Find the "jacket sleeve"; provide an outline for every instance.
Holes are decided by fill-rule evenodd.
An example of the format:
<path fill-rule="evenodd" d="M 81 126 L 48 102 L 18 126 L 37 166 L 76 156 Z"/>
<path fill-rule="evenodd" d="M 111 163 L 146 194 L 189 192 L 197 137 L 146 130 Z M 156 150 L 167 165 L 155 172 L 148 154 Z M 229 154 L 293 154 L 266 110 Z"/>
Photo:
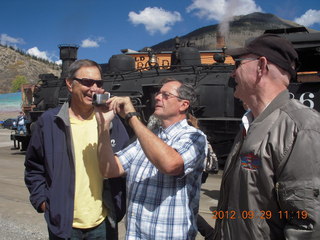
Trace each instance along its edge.
<path fill-rule="evenodd" d="M 303 130 L 298 132 L 294 141 L 291 149 L 286 153 L 287 159 L 279 169 L 278 178 L 276 185 L 276 191 L 280 207 L 279 217 L 286 221 L 284 232 L 286 239 L 306 239 L 310 240 L 315 239 L 320 239 L 320 198 L 319 194 L 320 188 L 320 134 L 318 131 L 310 130 Z"/>
<path fill-rule="evenodd" d="M 27 149 L 25 160 L 25 183 L 30 193 L 30 201 L 33 206 L 38 212 L 43 212 L 40 208 L 41 203 L 46 200 L 45 194 L 46 182 L 45 175 L 44 156 L 43 145 L 42 147 L 43 140 L 41 128 L 40 119 L 35 123 L 35 125 L 32 132 L 32 136 Z"/>
<path fill-rule="evenodd" d="M 103 196 L 105 207 L 106 205 L 110 212 L 108 212 L 109 216 L 113 215 L 115 221 L 120 222 L 124 216 L 126 212 L 126 177 L 124 176 L 122 177 L 105 179 L 104 184 L 104 194 Z M 129 142 L 129 138 L 126 130 L 122 122 L 118 116 L 116 116 L 112 123 L 113 125 L 111 132 L 111 141 L 113 152 L 117 152 L 127 146 Z M 114 204 L 110 204 L 111 201 Z M 111 191 L 111 197 L 110 193 Z"/>

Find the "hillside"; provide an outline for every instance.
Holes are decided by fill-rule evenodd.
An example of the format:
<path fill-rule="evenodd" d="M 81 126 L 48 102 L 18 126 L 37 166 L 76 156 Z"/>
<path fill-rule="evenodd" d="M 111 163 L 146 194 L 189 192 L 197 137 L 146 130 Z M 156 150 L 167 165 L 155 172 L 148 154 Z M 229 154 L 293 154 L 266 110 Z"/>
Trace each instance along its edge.
<path fill-rule="evenodd" d="M 29 83 L 37 83 L 38 79 L 38 75 L 42 73 L 52 73 L 57 76 L 60 76 L 60 71 L 61 73 L 60 67 L 56 65 L 51 63 L 47 63 L 44 61 L 37 60 L 28 55 L 22 53 L 11 48 L 0 45 L 0 93 L 6 93 L 10 92 L 11 86 L 12 81 L 19 75 L 25 76 Z"/>
<path fill-rule="evenodd" d="M 229 30 L 225 36 L 225 46 L 230 48 L 243 46 L 246 39 L 260 35 L 267 29 L 277 29 L 282 28 L 301 27 L 301 25 L 295 23 L 287 20 L 282 19 L 272 14 L 262 13 L 254 13 L 246 15 L 240 16 L 235 17 L 231 22 L 230 20 Z M 200 28 L 185 35 L 180 37 L 180 41 L 182 44 L 188 42 L 188 41 L 192 43 L 200 50 L 211 50 L 217 48 L 217 43 L 216 38 L 219 26 L 218 24 Z M 174 38 L 167 40 L 150 47 L 156 51 L 165 50 L 173 50 L 175 46 L 175 42 Z M 311 32 L 316 30 L 308 29 Z"/>

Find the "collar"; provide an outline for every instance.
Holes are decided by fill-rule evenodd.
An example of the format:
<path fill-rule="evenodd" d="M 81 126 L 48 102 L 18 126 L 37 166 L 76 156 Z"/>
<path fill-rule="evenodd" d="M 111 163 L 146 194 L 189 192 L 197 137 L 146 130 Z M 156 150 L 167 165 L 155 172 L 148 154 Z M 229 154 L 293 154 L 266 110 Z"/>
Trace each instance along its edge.
<path fill-rule="evenodd" d="M 69 103 L 67 102 L 65 102 L 62 106 L 61 108 L 56 116 L 57 117 L 61 119 L 64 123 L 66 126 L 70 126 L 69 111 Z"/>
<path fill-rule="evenodd" d="M 242 123 L 245 129 L 246 133 L 247 133 L 251 123 L 252 123 L 254 118 L 253 119 L 253 115 L 250 109 L 243 115 L 242 119 Z"/>
<path fill-rule="evenodd" d="M 187 126 L 190 126 L 187 121 L 187 119 L 184 119 L 180 121 L 175 123 L 164 129 L 161 125 L 159 128 L 159 134 L 162 139 L 169 139 L 173 136 L 183 128 Z"/>
<path fill-rule="evenodd" d="M 290 95 L 288 90 L 286 89 L 276 96 L 264 110 L 264 111 L 257 116 L 254 120 L 254 123 L 257 123 L 262 121 L 267 117 L 273 112 L 277 109 L 281 107 L 287 103 L 290 99 Z"/>

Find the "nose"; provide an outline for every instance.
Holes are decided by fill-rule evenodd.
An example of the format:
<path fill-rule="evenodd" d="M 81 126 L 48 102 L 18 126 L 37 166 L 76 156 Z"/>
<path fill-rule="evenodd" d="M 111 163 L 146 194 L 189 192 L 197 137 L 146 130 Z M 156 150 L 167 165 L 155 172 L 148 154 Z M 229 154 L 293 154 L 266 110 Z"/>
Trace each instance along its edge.
<path fill-rule="evenodd" d="M 161 100 L 162 94 L 158 93 L 155 93 L 154 97 L 156 101 L 157 100 Z"/>
<path fill-rule="evenodd" d="M 231 72 L 231 77 L 234 78 L 235 78 L 235 75 L 236 69 L 232 69 L 234 70 Z"/>
<path fill-rule="evenodd" d="M 91 91 L 94 92 L 95 92 L 99 89 L 96 83 L 94 83 L 90 88 Z"/>

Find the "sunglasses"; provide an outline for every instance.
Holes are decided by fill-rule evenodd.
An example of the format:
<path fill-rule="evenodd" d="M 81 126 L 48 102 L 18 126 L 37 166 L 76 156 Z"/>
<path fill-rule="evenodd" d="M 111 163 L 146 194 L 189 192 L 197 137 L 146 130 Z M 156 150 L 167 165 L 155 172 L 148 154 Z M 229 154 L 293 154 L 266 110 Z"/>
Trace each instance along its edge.
<path fill-rule="evenodd" d="M 174 97 L 181 99 L 182 99 L 182 98 L 174 94 L 168 92 L 162 91 L 164 92 L 160 91 L 158 92 L 156 92 L 155 96 L 157 96 L 161 94 L 161 96 L 162 98 L 167 100 L 168 99 L 171 97 L 171 98 Z"/>
<path fill-rule="evenodd" d="M 235 63 L 235 69 L 239 68 L 241 64 L 244 64 L 249 62 L 252 61 L 260 59 L 260 57 L 256 58 L 240 58 L 234 59 Z M 250 61 L 243 63 L 241 62 L 244 60 L 250 60 Z"/>
<path fill-rule="evenodd" d="M 92 87 L 95 83 L 97 87 L 100 88 L 103 86 L 103 81 L 101 80 L 96 80 L 84 78 L 81 79 L 77 78 L 72 78 L 77 81 L 84 86 L 88 87 Z"/>

